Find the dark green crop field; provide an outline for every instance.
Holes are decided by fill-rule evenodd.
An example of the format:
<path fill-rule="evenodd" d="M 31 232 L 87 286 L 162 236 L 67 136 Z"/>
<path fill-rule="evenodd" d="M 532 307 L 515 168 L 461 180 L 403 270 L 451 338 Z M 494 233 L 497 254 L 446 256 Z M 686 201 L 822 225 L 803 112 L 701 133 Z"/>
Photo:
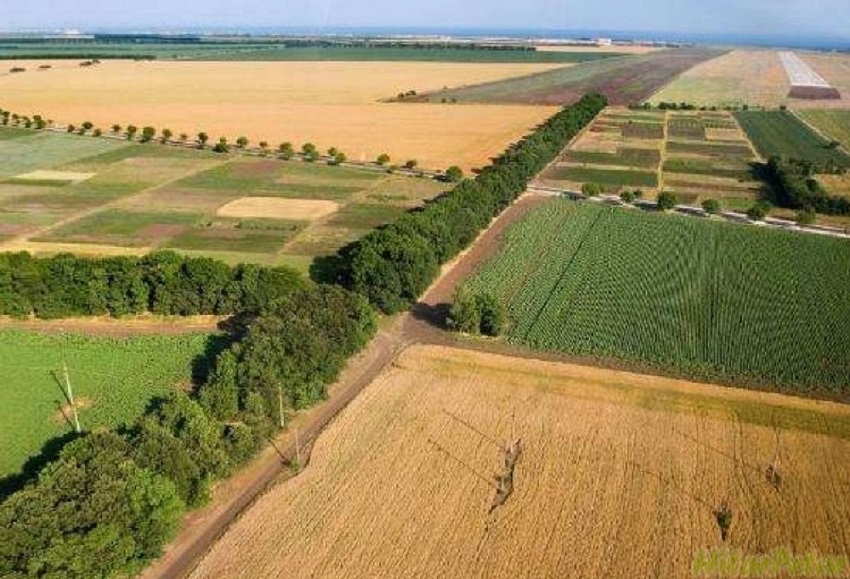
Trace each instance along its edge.
<path fill-rule="evenodd" d="M 850 401 L 850 243 L 844 240 L 666 215 L 645 213 L 553 198 L 507 231 L 501 251 L 483 265 L 469 282 L 472 289 L 490 291 L 507 306 L 511 322 L 507 337 L 508 341 L 537 349 L 626 361 L 693 378 Z"/>
<path fill-rule="evenodd" d="M 787 111 L 747 111 L 736 113 L 736 117 L 757 150 L 765 158 L 777 155 L 789 158 L 802 159 L 818 163 L 826 163 L 830 162 L 843 167 L 850 167 L 850 157 L 836 148 L 830 148 L 829 143 L 800 120 L 793 114 Z"/>

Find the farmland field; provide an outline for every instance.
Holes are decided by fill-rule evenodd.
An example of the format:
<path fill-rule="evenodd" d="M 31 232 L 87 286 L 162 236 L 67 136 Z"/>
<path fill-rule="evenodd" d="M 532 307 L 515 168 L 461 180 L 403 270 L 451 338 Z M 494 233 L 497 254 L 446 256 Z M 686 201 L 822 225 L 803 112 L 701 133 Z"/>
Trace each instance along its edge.
<path fill-rule="evenodd" d="M 581 64 L 573 67 L 543 72 L 524 77 L 485 83 L 456 89 L 441 90 L 422 97 L 432 102 L 440 102 L 444 99 L 470 103 L 511 103 L 545 105 L 560 105 L 577 101 L 584 93 L 599 92 L 605 95 L 611 103 L 617 105 L 641 103 L 678 75 L 703 61 L 719 56 L 723 52 L 706 49 L 686 48 L 659 51 L 613 59 Z"/>
<path fill-rule="evenodd" d="M 749 111 L 736 113 L 736 117 L 761 155 L 765 158 L 776 155 L 822 163 L 831 162 L 844 167 L 850 166 L 850 157 L 842 151 L 828 147 L 828 142 L 788 111 L 776 111 L 766 112 Z"/>
<path fill-rule="evenodd" d="M 850 110 L 812 110 L 801 111 L 800 114 L 805 121 L 813 126 L 829 138 L 837 140 L 846 148 L 850 147 Z"/>
<path fill-rule="evenodd" d="M 45 335 L 19 331 L 1 330 L 0 336 L 0 421 L 4 426 L 5 433 L 0 453 L 0 478 L 18 473 L 28 458 L 38 454 L 48 440 L 72 432 L 72 410 L 64 396 L 61 384 L 63 359 L 67 361 L 70 378 L 81 424 L 85 430 L 122 424 L 139 416 L 151 400 L 176 388 L 185 388 L 190 384 L 193 361 L 204 353 L 210 339 L 208 334 L 196 334 L 165 336 L 142 336 L 124 339 L 91 338 L 80 335 Z"/>
<path fill-rule="evenodd" d="M 688 103 L 700 106 L 737 107 L 742 106 L 776 108 L 783 104 L 795 109 L 815 109 L 850 106 L 850 56 L 838 53 L 820 53 L 799 51 L 795 53 L 841 93 L 841 100 L 818 100 L 789 98 L 790 82 L 777 52 L 772 50 L 736 49 L 723 56 L 697 65 L 660 90 L 649 99 L 653 103 L 665 102 Z"/>
<path fill-rule="evenodd" d="M 58 62 L 52 70 L 0 76 L 0 107 L 25 115 L 39 114 L 63 124 L 80 124 L 88 120 L 105 131 L 113 124 L 162 127 L 193 136 L 204 130 L 215 140 L 222 135 L 233 141 L 243 135 L 256 144 L 264 139 L 274 146 L 288 140 L 298 147 L 309 140 L 323 151 L 333 146 L 343 150 L 351 160 L 372 160 L 385 151 L 398 163 L 415 158 L 423 168 L 442 169 L 455 164 L 465 169 L 482 166 L 493 156 L 555 112 L 553 107 L 481 106 L 433 106 L 411 103 L 407 106 L 378 102 L 408 91 L 424 92 L 510 78 L 570 66 L 563 63 L 303 62 L 207 62 L 163 61 L 149 62 L 109 61 L 87 69 Z"/>
<path fill-rule="evenodd" d="M 289 264 L 306 271 L 315 256 L 331 253 L 346 243 L 446 190 L 446 183 L 358 168 L 256 157 L 217 155 L 208 151 L 128 143 L 118 140 L 34 131 L 18 137 L 19 131 L 0 128 L 0 135 L 14 134 L 17 138 L 0 140 L 0 147 L 9 151 L 14 167 L 9 178 L 0 181 L 0 251 L 25 250 L 45 254 L 67 251 L 88 255 L 140 254 L 155 248 L 172 248 L 194 255 L 210 255 L 230 262 L 245 261 L 269 264 Z M 20 170 L 51 179 L 23 179 Z M 18 143 L 25 155 L 19 159 Z"/>
<path fill-rule="evenodd" d="M 430 346 L 412 346 L 353 402 L 317 440 L 304 473 L 269 490 L 232 526 L 191 575 L 192 579 L 273 576 L 310 577 L 688 577 L 699 550 L 728 548 L 760 554 L 784 547 L 801 554 L 810 552 L 845 554 L 850 548 L 847 522 L 850 517 L 850 412 L 846 406 L 570 365 L 540 362 Z M 492 476 L 504 467 L 498 445 L 514 437 L 522 438 L 522 452 L 515 468 L 513 491 L 504 504 L 492 511 Z M 733 512 L 729 538 L 723 543 L 714 511 L 725 501 Z M 774 487 L 766 473 L 773 464 L 780 478 Z"/>
<path fill-rule="evenodd" d="M 707 198 L 746 197 L 755 199 L 760 187 L 753 176 L 750 165 L 757 157 L 731 113 L 723 111 L 677 111 L 633 110 L 620 107 L 608 107 L 539 179 L 545 185 L 578 191 L 584 183 L 596 183 L 609 192 L 638 188 L 651 197 L 658 190 L 665 189 L 676 193 L 681 202 L 696 203 Z"/>
<path fill-rule="evenodd" d="M 502 250 L 482 266 L 469 282 L 473 289 L 492 292 L 507 307 L 511 321 L 507 341 L 533 348 L 620 360 L 698 378 L 748 385 L 803 395 L 815 394 L 850 401 L 850 247 L 846 241 L 679 217 L 653 214 L 553 199 L 512 227 L 505 236 Z"/>

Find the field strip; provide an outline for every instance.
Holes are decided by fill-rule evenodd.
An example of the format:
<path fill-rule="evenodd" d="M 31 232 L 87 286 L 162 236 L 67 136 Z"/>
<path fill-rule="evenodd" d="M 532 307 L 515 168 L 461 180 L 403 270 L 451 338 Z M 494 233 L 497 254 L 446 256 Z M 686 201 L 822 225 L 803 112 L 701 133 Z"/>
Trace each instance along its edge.
<path fill-rule="evenodd" d="M 813 123 L 807 121 L 804 116 L 799 114 L 796 110 L 789 109 L 792 115 L 818 135 L 826 142 L 832 142 L 834 139 L 822 131 Z M 839 144 L 837 148 L 846 154 L 850 155 L 850 143 L 844 143 L 837 141 Z"/>
<path fill-rule="evenodd" d="M 92 336 L 127 337 L 142 335 L 177 334 L 201 332 L 210 333 L 218 331 L 219 324 L 224 318 L 220 316 L 200 316 L 174 317 L 147 315 L 141 315 L 121 318 L 115 318 L 103 316 L 53 320 L 29 319 L 23 320 L 4 317 L 0 317 L 0 329 L 22 330 L 48 334 L 57 334 L 74 333 Z"/>
<path fill-rule="evenodd" d="M 214 163 L 206 164 L 200 167 L 195 167 L 168 180 L 144 189 L 126 197 L 121 197 L 115 200 L 68 216 L 50 225 L 7 240 L 0 244 L 0 251 L 26 251 L 28 246 L 68 245 L 75 248 L 78 244 L 59 244 L 31 241 L 35 238 L 56 230 L 78 220 L 112 209 L 118 208 L 134 199 L 166 187 L 200 172 L 208 170 L 228 163 L 230 159 Z M 103 253 L 110 255 L 138 255 L 140 250 L 150 251 L 150 248 L 126 248 L 106 245 L 80 244 L 81 248 L 93 248 L 97 247 L 112 248 Z"/>

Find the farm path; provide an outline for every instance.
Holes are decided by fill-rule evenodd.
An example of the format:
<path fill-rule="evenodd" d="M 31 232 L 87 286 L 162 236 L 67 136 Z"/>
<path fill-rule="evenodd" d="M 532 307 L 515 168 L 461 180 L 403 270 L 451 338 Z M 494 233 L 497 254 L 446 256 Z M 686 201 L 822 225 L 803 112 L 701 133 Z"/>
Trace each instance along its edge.
<path fill-rule="evenodd" d="M 351 361 L 339 379 L 330 389 L 327 401 L 297 416 L 277 439 L 247 466 L 232 477 L 218 484 L 212 491 L 212 499 L 208 505 L 187 515 L 178 536 L 166 549 L 164 555 L 140 574 L 140 579 L 178 579 L 187 576 L 218 539 L 243 512 L 274 484 L 293 476 L 289 466 L 300 450 L 296 448 L 296 435 L 301 450 L 328 425 L 336 415 L 385 369 L 407 347 L 416 343 L 453 343 L 454 337 L 440 330 L 433 317 L 450 299 L 456 285 L 463 279 L 498 246 L 502 232 L 549 196 L 527 192 L 498 217 L 491 224 L 468 249 L 452 262 L 444 266 L 440 276 L 428 290 L 414 311 L 387 320 L 367 348 Z"/>
<path fill-rule="evenodd" d="M 209 333 L 216 332 L 223 318 L 218 316 L 193 316 L 184 318 L 148 316 L 139 316 L 119 319 L 104 317 L 95 317 L 52 320 L 29 319 L 23 320 L 0 317 L 0 329 L 21 330 L 47 334 L 60 334 L 71 333 L 102 337 L 125 338 L 141 335 L 174 335 L 200 332 Z"/>
<path fill-rule="evenodd" d="M 231 161 L 231 159 L 226 159 L 213 163 L 207 163 L 200 167 L 194 167 L 175 176 L 168 180 L 143 189 L 131 195 L 119 198 L 86 210 L 75 212 L 60 220 L 42 228 L 11 238 L 0 244 L 0 252 L 29 251 L 33 252 L 58 250 L 63 251 L 75 251 L 79 245 L 83 250 L 88 244 L 72 244 L 41 242 L 32 241 L 35 238 L 59 229 L 75 221 L 113 209 L 121 207 L 143 196 L 160 190 L 200 172 L 218 167 Z M 96 250 L 98 254 L 115 255 L 136 255 L 149 252 L 153 248 L 129 248 L 105 245 L 96 245 Z"/>

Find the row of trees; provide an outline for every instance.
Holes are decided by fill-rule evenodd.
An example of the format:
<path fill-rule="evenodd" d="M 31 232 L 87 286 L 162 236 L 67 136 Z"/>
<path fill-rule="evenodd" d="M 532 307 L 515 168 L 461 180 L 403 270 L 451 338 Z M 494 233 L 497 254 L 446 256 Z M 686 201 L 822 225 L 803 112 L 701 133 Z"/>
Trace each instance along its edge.
<path fill-rule="evenodd" d="M 850 215 L 850 200 L 845 197 L 830 195 L 815 178 L 815 173 L 824 171 L 829 168 L 819 167 L 810 161 L 777 157 L 771 157 L 764 168 L 765 178 L 770 186 L 772 201 L 777 206 L 817 213 L 832 215 Z"/>
<path fill-rule="evenodd" d="M 450 192 L 439 197 L 421 209 L 411 211 L 392 224 L 369 234 L 340 250 L 340 281 L 347 287 L 368 297 L 371 303 L 386 313 L 398 312 L 410 306 L 436 277 L 439 267 L 471 243 L 484 228 L 525 190 L 528 180 L 541 171 L 581 129 L 589 123 L 606 105 L 606 99 L 599 95 L 588 95 L 573 105 L 563 109 L 544 123 L 533 133 L 512 146 L 478 174 L 475 179 L 462 181 Z"/>
<path fill-rule="evenodd" d="M 253 313 L 242 316 L 246 323 L 229 348 L 219 355 L 206 381 L 192 394 L 177 392 L 152 404 L 148 411 L 128 427 L 116 431 L 103 430 L 81 435 L 65 445 L 57 457 L 40 470 L 36 478 L 0 504 L 0 577 L 94 577 L 133 576 L 161 552 L 163 545 L 175 535 L 186 508 L 206 503 L 212 482 L 230 473 L 254 454 L 282 423 L 285 414 L 326 397 L 326 385 L 336 379 L 347 358 L 368 343 L 376 328 L 375 312 L 364 298 L 334 285 L 300 289 L 282 298 L 272 298 Z"/>
<path fill-rule="evenodd" d="M 273 298 L 288 294 L 303 286 L 304 282 L 297 272 L 288 268 L 268 268 L 250 264 L 243 264 L 233 267 L 215 259 L 186 257 L 170 251 L 150 253 L 142 258 L 120 257 L 88 259 L 62 254 L 48 258 L 36 258 L 27 253 L 0 254 L 0 315 L 19 317 L 34 316 L 45 319 L 89 315 L 109 315 L 117 317 L 145 312 L 163 315 L 227 314 L 243 311 L 255 311 Z"/>

